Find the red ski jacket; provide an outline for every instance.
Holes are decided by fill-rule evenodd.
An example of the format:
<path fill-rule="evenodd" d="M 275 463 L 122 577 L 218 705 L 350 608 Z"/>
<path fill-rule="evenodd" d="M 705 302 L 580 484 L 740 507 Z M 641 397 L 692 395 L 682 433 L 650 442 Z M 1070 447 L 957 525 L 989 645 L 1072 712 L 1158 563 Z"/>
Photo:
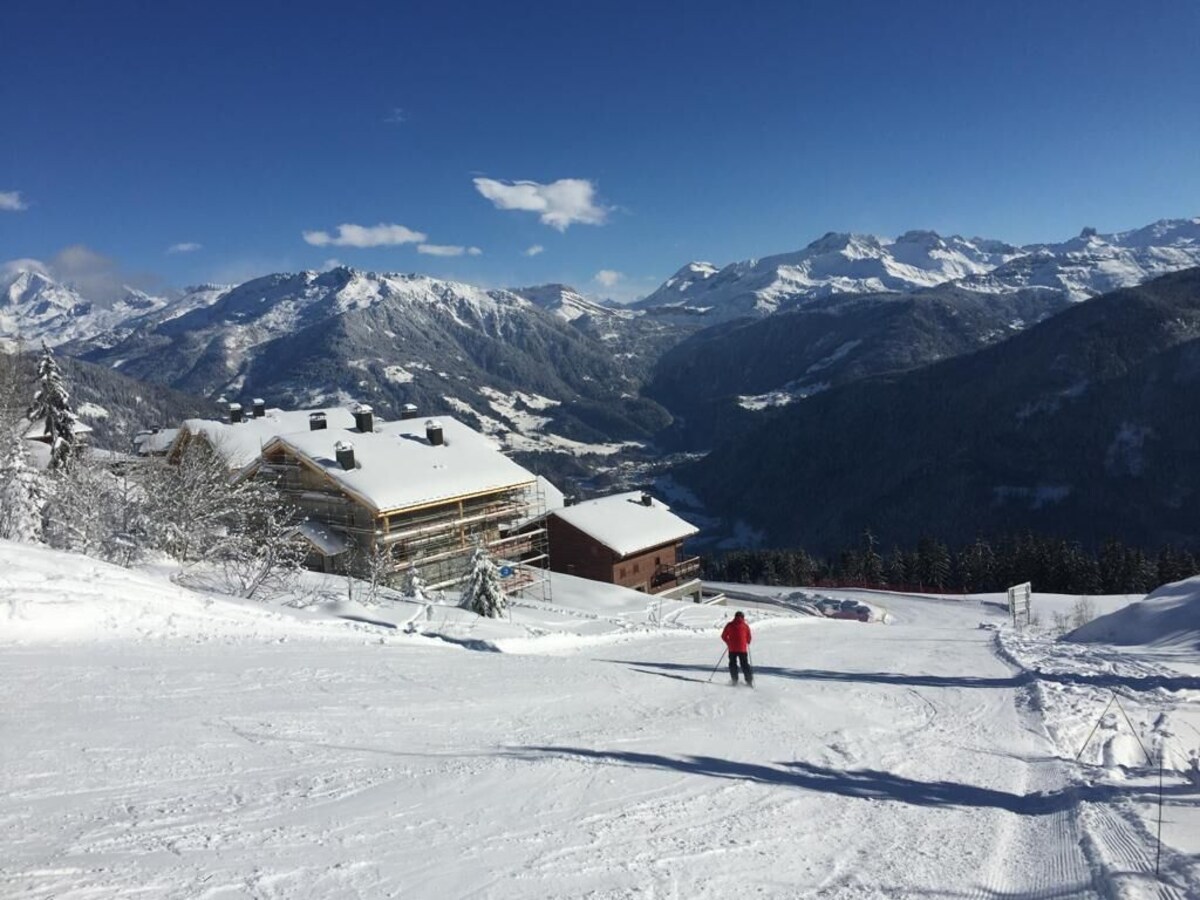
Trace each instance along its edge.
<path fill-rule="evenodd" d="M 744 619 L 735 618 L 725 625 L 721 637 L 730 653 L 746 653 L 751 642 L 751 629 Z"/>

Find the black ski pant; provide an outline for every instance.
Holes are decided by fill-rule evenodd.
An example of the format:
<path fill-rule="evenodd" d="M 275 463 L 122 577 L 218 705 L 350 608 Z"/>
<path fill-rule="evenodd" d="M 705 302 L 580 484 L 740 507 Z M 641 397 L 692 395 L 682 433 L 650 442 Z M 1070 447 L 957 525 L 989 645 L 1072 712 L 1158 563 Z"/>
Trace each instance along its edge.
<path fill-rule="evenodd" d="M 729 656 L 729 668 L 731 679 L 735 684 L 738 680 L 738 668 L 740 663 L 741 671 L 747 684 L 753 684 L 753 673 L 749 661 L 748 652 L 735 653 L 730 651 Z"/>

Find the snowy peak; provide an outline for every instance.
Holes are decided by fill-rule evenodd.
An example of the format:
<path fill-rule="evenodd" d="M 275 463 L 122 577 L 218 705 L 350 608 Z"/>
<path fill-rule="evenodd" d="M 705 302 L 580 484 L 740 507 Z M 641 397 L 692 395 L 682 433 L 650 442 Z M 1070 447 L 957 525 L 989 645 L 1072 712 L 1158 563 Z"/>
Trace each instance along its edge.
<path fill-rule="evenodd" d="M 1031 288 L 1057 291 L 1078 302 L 1117 289 L 1136 286 L 1161 275 L 1200 265 L 1200 218 L 1159 221 L 1141 229 L 1104 235 L 1093 228 L 1084 228 L 1078 236 L 1058 244 L 1035 244 L 1022 248 L 1022 255 L 989 272 L 963 280 L 962 287 L 985 292 L 1003 292 Z"/>
<path fill-rule="evenodd" d="M 549 284 L 511 289 L 511 293 L 523 298 L 536 306 L 556 315 L 565 321 L 572 322 L 584 316 L 599 318 L 612 317 L 627 318 L 634 314 L 627 310 L 617 309 L 600 302 L 590 300 L 571 287 L 563 284 Z"/>
<path fill-rule="evenodd" d="M 801 250 L 733 263 L 717 271 L 709 264 L 690 264 L 666 281 L 660 288 L 636 305 L 650 313 L 700 315 L 713 322 L 744 316 L 760 316 L 830 295 L 904 291 L 928 287 L 970 275 L 988 272 L 1020 252 L 996 241 L 984 247 L 958 236 L 945 238 L 933 231 L 908 231 L 894 241 L 860 233 L 827 233 Z"/>
<path fill-rule="evenodd" d="M 988 294 L 1041 288 L 1056 291 L 1076 301 L 1115 289 L 1135 285 L 1162 274 L 1200 264 L 1200 218 L 1161 221 L 1133 231 L 1104 235 L 1089 227 L 1067 242 L 1020 247 L 998 240 L 941 235 L 931 230 L 908 230 L 893 240 L 865 234 L 830 232 L 797 251 L 733 263 L 718 270 L 709 264 L 692 263 L 680 270 L 636 306 L 655 316 L 703 316 L 709 324 L 745 316 L 761 316 L 833 295 L 914 291 L 949 283 Z"/>

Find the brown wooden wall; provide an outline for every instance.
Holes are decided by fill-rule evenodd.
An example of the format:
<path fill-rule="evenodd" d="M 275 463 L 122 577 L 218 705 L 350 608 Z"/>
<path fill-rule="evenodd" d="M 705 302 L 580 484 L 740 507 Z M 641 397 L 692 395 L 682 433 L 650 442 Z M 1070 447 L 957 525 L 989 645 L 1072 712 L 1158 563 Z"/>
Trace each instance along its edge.
<path fill-rule="evenodd" d="M 679 545 L 667 544 L 623 559 L 612 550 L 568 523 L 551 514 L 546 519 L 548 533 L 550 565 L 551 570 L 643 591 L 648 593 L 652 592 L 652 579 L 660 566 L 672 566 L 677 562 Z M 672 582 L 661 586 L 665 588 L 672 586 Z"/>

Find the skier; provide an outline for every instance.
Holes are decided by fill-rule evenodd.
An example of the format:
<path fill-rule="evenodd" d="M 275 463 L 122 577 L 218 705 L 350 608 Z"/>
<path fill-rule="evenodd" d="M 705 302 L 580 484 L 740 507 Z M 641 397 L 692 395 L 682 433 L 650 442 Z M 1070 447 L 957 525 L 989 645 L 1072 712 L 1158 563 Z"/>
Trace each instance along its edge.
<path fill-rule="evenodd" d="M 753 686 L 753 673 L 749 663 L 748 650 L 751 639 L 751 629 L 745 620 L 743 612 L 737 611 L 732 619 L 724 627 L 721 637 L 727 648 L 729 657 L 729 667 L 732 685 L 736 685 L 738 681 L 738 667 L 740 663 L 742 673 L 748 686 Z"/>

